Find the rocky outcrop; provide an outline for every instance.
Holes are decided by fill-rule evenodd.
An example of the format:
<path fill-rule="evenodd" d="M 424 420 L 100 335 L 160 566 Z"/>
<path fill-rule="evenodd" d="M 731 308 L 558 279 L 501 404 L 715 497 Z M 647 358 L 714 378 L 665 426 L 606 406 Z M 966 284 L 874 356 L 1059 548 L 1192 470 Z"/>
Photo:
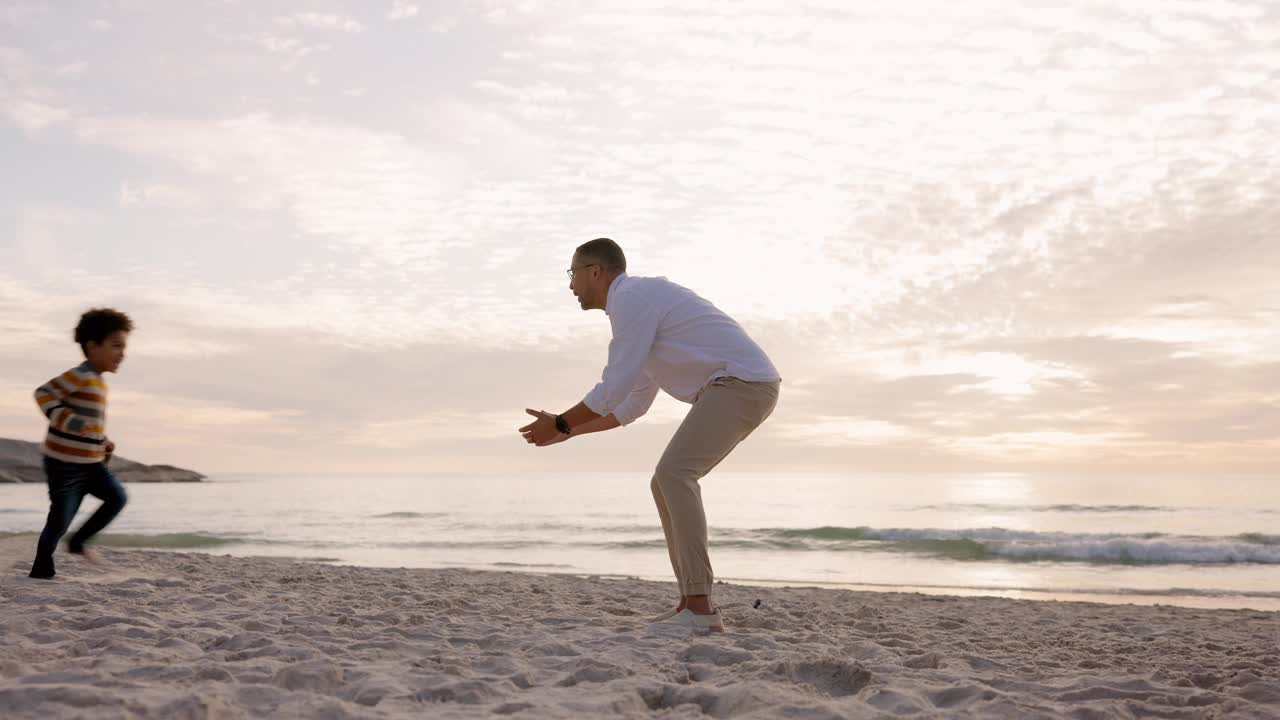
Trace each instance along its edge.
<path fill-rule="evenodd" d="M 39 444 L 20 440 L 0 438 L 0 483 L 30 482 L 43 483 L 45 479 L 42 463 L 43 455 Z M 148 465 L 117 456 L 110 459 L 109 468 L 120 482 L 198 482 L 204 480 L 205 476 L 197 472 L 168 465 Z"/>

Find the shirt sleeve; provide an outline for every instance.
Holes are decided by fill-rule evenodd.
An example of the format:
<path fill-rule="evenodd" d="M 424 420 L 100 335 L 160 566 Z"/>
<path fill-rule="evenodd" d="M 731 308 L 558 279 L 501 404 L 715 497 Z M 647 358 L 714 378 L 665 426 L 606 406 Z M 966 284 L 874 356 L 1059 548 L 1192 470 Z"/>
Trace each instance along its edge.
<path fill-rule="evenodd" d="M 646 413 L 650 408 L 659 389 L 658 385 L 647 374 L 642 372 L 639 381 L 628 396 L 614 409 L 612 413 L 622 426 L 628 425 Z"/>
<path fill-rule="evenodd" d="M 615 297 L 613 309 L 610 316 L 613 334 L 609 347 L 607 364 L 602 373 L 602 379 L 586 396 L 583 401 L 588 408 L 599 415 L 611 414 L 625 400 L 640 383 L 643 375 L 643 368 L 655 339 L 661 318 L 656 307 L 634 293 L 619 292 Z"/>
<path fill-rule="evenodd" d="M 74 368 L 52 379 L 35 390 L 34 396 L 37 404 L 49 420 L 50 426 L 58 430 L 79 435 L 101 432 L 101 428 L 91 419 L 79 415 L 68 405 L 63 402 L 65 398 L 87 384 L 86 380 Z"/>

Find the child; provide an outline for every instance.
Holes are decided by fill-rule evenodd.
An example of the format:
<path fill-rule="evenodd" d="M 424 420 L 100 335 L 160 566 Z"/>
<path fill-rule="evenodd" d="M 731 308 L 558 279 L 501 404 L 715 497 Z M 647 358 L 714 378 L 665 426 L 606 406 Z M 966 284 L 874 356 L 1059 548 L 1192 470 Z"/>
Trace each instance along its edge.
<path fill-rule="evenodd" d="M 68 552 L 85 555 L 91 561 L 97 558 L 85 544 L 118 514 L 126 502 L 125 491 L 106 467 L 115 447 L 105 436 L 107 388 L 101 377 L 107 372 L 117 372 L 123 361 L 128 337 L 134 326 L 128 316 L 113 309 L 92 309 L 81 316 L 74 335 L 86 358 L 85 362 L 42 385 L 35 392 L 36 402 L 50 421 L 43 448 L 45 469 L 51 505 L 45 526 L 41 534 L 30 577 L 47 579 L 55 576 L 53 555 L 59 541 L 69 527 L 85 495 L 94 495 L 104 503 L 68 541 Z"/>

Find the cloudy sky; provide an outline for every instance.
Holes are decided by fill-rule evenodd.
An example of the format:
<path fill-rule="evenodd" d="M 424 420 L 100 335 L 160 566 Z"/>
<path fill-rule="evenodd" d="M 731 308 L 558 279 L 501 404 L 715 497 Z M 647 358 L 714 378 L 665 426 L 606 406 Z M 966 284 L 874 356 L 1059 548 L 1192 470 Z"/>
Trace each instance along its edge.
<path fill-rule="evenodd" d="M 212 471 L 646 471 L 686 407 L 665 397 L 636 426 L 550 448 L 532 450 L 517 435 L 526 405 L 560 411 L 578 401 L 599 376 L 610 332 L 604 314 L 580 312 L 563 275 L 576 244 L 609 235 L 627 250 L 633 274 L 669 276 L 734 314 L 763 345 L 784 374 L 783 400 L 771 421 L 728 463 L 734 470 L 1252 472 L 1280 469 L 1280 2 L 974 3 L 491 1 L 275 2 L 112 0 L 54 3 L 1 0 L 0 21 L 0 436 L 38 439 L 43 431 L 31 389 L 78 360 L 69 331 L 84 308 L 110 304 L 131 312 L 137 325 L 128 361 L 112 382 L 111 433 L 125 456 Z"/>

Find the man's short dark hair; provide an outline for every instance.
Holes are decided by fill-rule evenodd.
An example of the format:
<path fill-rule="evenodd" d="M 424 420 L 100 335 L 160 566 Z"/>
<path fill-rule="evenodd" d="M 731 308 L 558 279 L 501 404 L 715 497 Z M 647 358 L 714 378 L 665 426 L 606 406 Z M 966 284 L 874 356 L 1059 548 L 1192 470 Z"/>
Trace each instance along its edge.
<path fill-rule="evenodd" d="M 109 308 L 95 308 L 83 313 L 75 330 L 74 339 L 84 350 L 88 342 L 102 343 L 111 335 L 117 331 L 132 332 L 133 324 L 130 318 L 125 313 Z"/>
<path fill-rule="evenodd" d="M 575 254 L 580 258 L 599 263 L 604 270 L 611 273 L 621 273 L 626 271 L 627 265 L 625 256 L 621 247 L 614 240 L 607 238 L 598 238 L 587 242 L 578 247 Z"/>

